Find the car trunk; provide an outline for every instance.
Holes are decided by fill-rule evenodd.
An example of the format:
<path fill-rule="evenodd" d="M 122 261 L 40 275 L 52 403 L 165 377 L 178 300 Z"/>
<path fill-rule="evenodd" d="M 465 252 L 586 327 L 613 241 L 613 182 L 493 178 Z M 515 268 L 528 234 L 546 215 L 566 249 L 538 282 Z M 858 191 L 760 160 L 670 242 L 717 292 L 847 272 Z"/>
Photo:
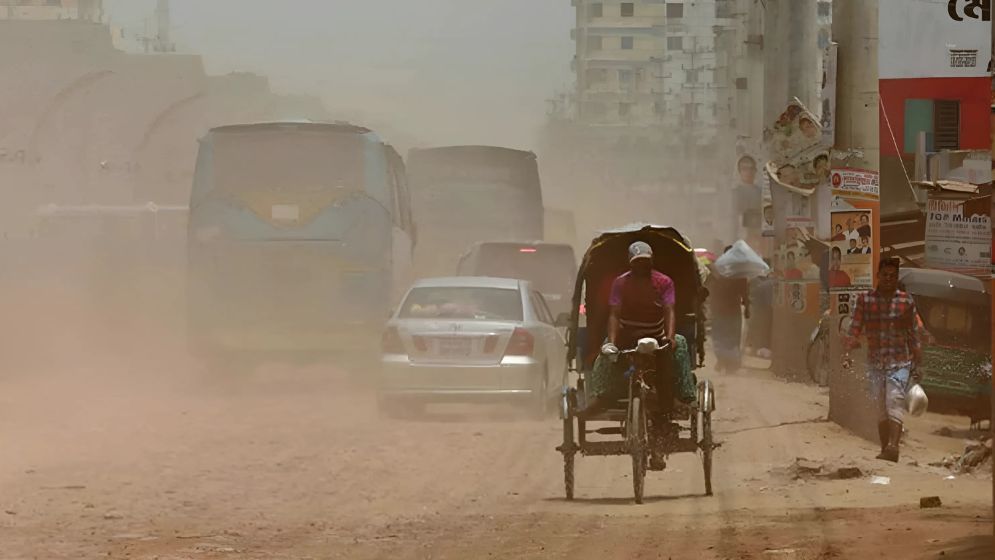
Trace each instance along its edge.
<path fill-rule="evenodd" d="M 516 327 L 515 324 L 503 322 L 433 321 L 408 321 L 401 329 L 401 336 L 412 363 L 422 365 L 428 364 L 482 366 L 500 364 Z"/>

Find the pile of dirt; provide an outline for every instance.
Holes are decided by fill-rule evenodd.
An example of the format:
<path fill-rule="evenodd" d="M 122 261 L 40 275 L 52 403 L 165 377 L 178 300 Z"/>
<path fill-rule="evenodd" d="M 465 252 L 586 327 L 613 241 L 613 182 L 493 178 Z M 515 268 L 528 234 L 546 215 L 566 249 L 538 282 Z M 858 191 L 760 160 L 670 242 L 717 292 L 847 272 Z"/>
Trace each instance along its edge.
<path fill-rule="evenodd" d="M 976 473 L 983 474 L 992 472 L 993 454 L 993 441 L 991 437 L 981 442 L 970 442 L 966 447 L 963 455 L 947 457 L 939 462 L 930 464 L 934 466 L 946 468 L 957 474 L 963 474 Z"/>
<path fill-rule="evenodd" d="M 776 471 L 792 480 L 811 480 L 815 479 L 830 480 L 842 480 L 864 478 L 864 473 L 856 466 L 834 466 L 821 462 L 799 457 L 789 467 Z"/>

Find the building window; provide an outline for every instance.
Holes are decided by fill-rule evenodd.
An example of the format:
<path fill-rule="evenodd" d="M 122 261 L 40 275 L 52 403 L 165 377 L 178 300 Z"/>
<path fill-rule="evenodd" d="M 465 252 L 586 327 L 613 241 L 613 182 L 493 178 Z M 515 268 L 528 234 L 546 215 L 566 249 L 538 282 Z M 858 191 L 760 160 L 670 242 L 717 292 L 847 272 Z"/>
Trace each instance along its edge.
<path fill-rule="evenodd" d="M 820 1 L 818 4 L 818 15 L 822 17 L 830 17 L 832 14 L 832 5 L 830 2 Z"/>
<path fill-rule="evenodd" d="M 959 136 L 960 126 L 960 102 L 955 100 L 935 100 L 934 105 L 934 146 L 937 151 L 946 150 L 960 150 L 960 140 Z"/>
<path fill-rule="evenodd" d="M 629 69 L 619 69 L 618 72 L 618 77 L 619 85 L 620 89 L 624 91 L 628 91 L 632 89 L 633 83 L 633 71 Z"/>
<path fill-rule="evenodd" d="M 667 38 L 667 47 L 668 51 L 683 51 L 683 36 L 671 36 Z"/>
<path fill-rule="evenodd" d="M 957 150 L 960 146 L 960 101 L 954 100 L 908 99 L 905 103 L 905 111 L 904 118 L 905 126 L 904 153 L 915 153 L 917 148 L 919 133 L 925 133 L 926 139 L 926 144 L 925 148 L 927 152 L 935 152 L 945 150 Z"/>
<path fill-rule="evenodd" d="M 584 116 L 588 118 L 596 118 L 603 117 L 607 111 L 604 103 L 595 101 L 588 101 L 583 104 L 582 109 Z"/>
<path fill-rule="evenodd" d="M 630 36 L 622 36 L 621 39 L 621 49 L 626 50 L 632 50 L 634 45 L 634 38 Z"/>
<path fill-rule="evenodd" d="M 683 3 L 668 2 L 666 6 L 666 17 L 669 19 L 679 19 L 683 18 L 684 12 L 684 7 Z"/>
<path fill-rule="evenodd" d="M 687 69 L 686 72 L 686 78 L 685 83 L 692 84 L 697 83 L 698 79 L 698 69 Z"/>
<path fill-rule="evenodd" d="M 603 17 L 603 3 L 593 3 L 589 5 L 589 9 L 588 13 L 589 19 L 599 18 Z"/>
<path fill-rule="evenodd" d="M 596 36 L 588 36 L 586 44 L 588 54 L 602 50 L 603 46 L 603 38 L 600 36 L 594 35 Z"/>
<path fill-rule="evenodd" d="M 684 120 L 685 124 L 693 124 L 696 119 L 698 115 L 697 106 L 696 104 L 684 104 Z"/>
<path fill-rule="evenodd" d="M 607 82 L 608 76 L 606 69 L 594 68 L 590 68 L 586 70 L 586 80 L 589 85 L 599 85 Z"/>
<path fill-rule="evenodd" d="M 654 101 L 654 114 L 658 116 L 663 116 L 665 113 L 665 103 L 662 101 Z"/>
<path fill-rule="evenodd" d="M 630 2 L 623 2 L 620 6 L 620 15 L 623 17 L 634 17 L 634 3 Z"/>
<path fill-rule="evenodd" d="M 630 116 L 631 112 L 632 103 L 626 102 L 620 102 L 618 109 L 619 113 L 619 117 L 624 118 Z"/>

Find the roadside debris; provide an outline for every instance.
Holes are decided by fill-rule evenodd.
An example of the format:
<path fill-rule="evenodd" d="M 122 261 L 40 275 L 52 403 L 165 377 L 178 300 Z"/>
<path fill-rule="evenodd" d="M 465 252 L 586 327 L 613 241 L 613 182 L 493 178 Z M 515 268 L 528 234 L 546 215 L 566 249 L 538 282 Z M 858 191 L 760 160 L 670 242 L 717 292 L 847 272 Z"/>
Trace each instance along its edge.
<path fill-rule="evenodd" d="M 881 476 L 874 476 L 870 479 L 871 484 L 880 485 L 890 485 L 890 478 Z"/>
<path fill-rule="evenodd" d="M 975 472 L 991 472 L 992 466 L 992 439 L 990 438 L 983 442 L 972 442 L 968 444 L 963 454 L 959 456 L 946 457 L 941 461 L 929 464 L 930 466 L 946 468 L 957 474 L 965 474 Z"/>
<path fill-rule="evenodd" d="M 845 480 L 858 479 L 864 477 L 865 473 L 859 468 L 854 466 L 834 467 L 815 461 L 804 458 L 797 458 L 792 466 L 786 469 L 786 474 L 793 480 L 821 479 L 830 480 Z"/>
<path fill-rule="evenodd" d="M 920 499 L 920 508 L 926 509 L 927 508 L 938 508 L 942 506 L 942 503 L 940 498 L 936 496 L 932 496 L 930 497 L 924 497 Z"/>

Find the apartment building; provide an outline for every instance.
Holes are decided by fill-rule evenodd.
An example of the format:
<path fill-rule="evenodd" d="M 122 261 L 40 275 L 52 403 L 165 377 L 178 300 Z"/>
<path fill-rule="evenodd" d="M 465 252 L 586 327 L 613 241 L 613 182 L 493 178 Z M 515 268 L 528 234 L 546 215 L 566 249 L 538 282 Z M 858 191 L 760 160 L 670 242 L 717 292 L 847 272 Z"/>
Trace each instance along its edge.
<path fill-rule="evenodd" d="M 726 86 L 717 80 L 716 28 L 731 25 L 727 0 L 640 0 L 628 1 L 606 0 L 573 0 L 576 11 L 576 27 L 572 33 L 577 47 L 573 66 L 576 76 L 576 117 L 582 124 L 619 127 L 655 127 L 683 134 L 680 142 L 701 145 L 714 144 L 719 128 L 728 124 L 730 105 L 719 101 L 726 96 L 721 92 Z"/>

